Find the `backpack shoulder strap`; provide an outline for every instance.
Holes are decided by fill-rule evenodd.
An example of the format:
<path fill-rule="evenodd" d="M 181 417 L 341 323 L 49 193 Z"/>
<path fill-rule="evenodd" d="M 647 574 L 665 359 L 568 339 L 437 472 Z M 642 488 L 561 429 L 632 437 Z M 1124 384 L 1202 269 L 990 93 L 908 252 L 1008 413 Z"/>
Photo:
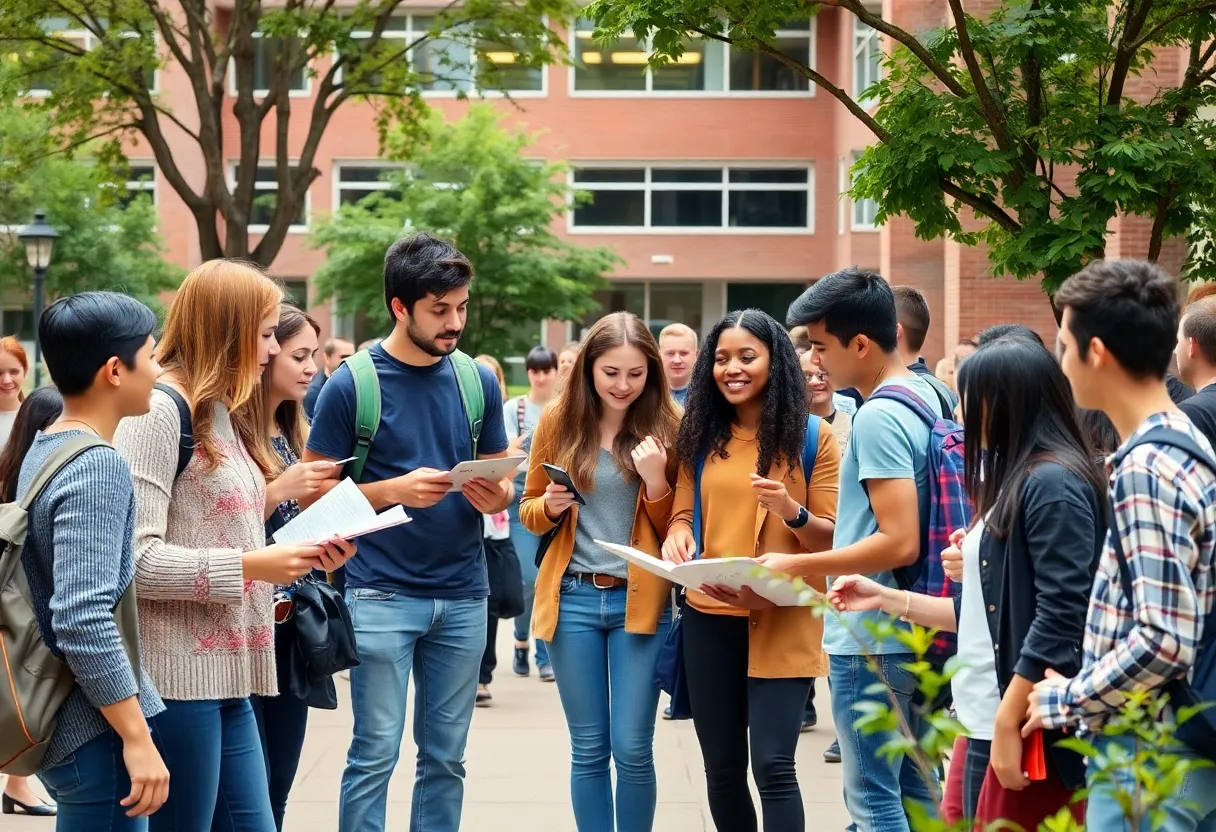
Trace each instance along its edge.
<path fill-rule="evenodd" d="M 931 411 L 922 399 L 909 388 L 897 385 L 887 385 L 876 390 L 867 401 L 882 399 L 899 402 L 914 412 L 932 429 L 936 424 L 939 418 L 950 418 L 950 413 L 946 413 L 941 417 Z"/>
<path fill-rule="evenodd" d="M 808 414 L 807 430 L 802 451 L 802 465 L 804 481 L 809 491 L 811 479 L 813 475 L 818 451 L 818 443 L 822 419 L 814 414 Z"/>
<path fill-rule="evenodd" d="M 485 405 L 485 395 L 478 366 L 474 359 L 457 349 L 451 355 L 453 369 L 454 369 L 463 407 L 468 421 L 475 457 L 481 434 Z"/>
<path fill-rule="evenodd" d="M 692 533 L 697 546 L 692 559 L 696 559 L 702 556 L 703 543 L 701 485 L 702 476 L 706 460 L 705 456 L 701 456 L 694 467 Z"/>
<path fill-rule="evenodd" d="M 45 461 L 35 476 L 27 492 L 20 502 L 21 509 L 27 512 L 45 488 L 64 467 L 86 451 L 96 447 L 109 446 L 106 442 L 98 437 L 90 435 L 69 439 L 56 448 Z"/>
<path fill-rule="evenodd" d="M 175 475 L 175 480 L 182 474 L 190 462 L 195 450 L 192 423 L 192 416 L 190 406 L 183 395 L 174 387 L 161 383 L 156 383 L 153 388 L 166 394 L 174 403 L 177 409 L 179 417 L 179 444 L 178 459 Z"/>
<path fill-rule="evenodd" d="M 526 402 L 524 396 L 517 397 L 517 435 L 523 435 L 524 431 L 526 416 Z"/>
<path fill-rule="evenodd" d="M 361 350 L 352 355 L 344 361 L 353 376 L 356 404 L 355 425 L 356 443 L 352 453 L 355 458 L 351 464 L 350 475 L 355 482 L 360 482 L 367 460 L 371 445 L 378 430 L 381 413 L 381 398 L 378 378 L 369 350 Z"/>

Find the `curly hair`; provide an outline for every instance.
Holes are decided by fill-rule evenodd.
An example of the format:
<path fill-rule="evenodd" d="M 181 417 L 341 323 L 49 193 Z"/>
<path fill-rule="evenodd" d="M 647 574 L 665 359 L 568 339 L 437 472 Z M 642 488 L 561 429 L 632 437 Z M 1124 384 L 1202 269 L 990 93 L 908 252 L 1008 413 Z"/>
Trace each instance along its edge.
<path fill-rule="evenodd" d="M 795 349 L 783 327 L 769 315 L 755 308 L 729 312 L 708 334 L 699 352 L 689 385 L 684 414 L 677 440 L 677 453 L 681 464 L 691 467 L 711 454 L 727 458 L 726 447 L 737 412 L 720 391 L 714 377 L 715 356 L 720 336 L 726 329 L 743 328 L 767 347 L 770 356 L 769 379 L 763 390 L 761 417 L 757 432 L 758 448 L 757 473 L 765 477 L 775 463 L 783 462 L 791 468 L 799 463 L 807 429 L 808 409 L 804 376 Z"/>

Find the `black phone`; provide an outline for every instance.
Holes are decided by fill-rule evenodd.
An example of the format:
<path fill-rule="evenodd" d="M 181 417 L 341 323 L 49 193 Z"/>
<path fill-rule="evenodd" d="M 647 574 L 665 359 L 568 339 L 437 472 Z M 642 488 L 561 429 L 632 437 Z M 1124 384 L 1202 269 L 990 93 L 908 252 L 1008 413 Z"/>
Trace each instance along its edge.
<path fill-rule="evenodd" d="M 583 506 L 587 505 L 586 501 L 579 492 L 568 473 L 559 467 L 546 463 L 542 463 L 542 467 L 553 483 L 563 486 L 572 494 L 576 503 Z"/>

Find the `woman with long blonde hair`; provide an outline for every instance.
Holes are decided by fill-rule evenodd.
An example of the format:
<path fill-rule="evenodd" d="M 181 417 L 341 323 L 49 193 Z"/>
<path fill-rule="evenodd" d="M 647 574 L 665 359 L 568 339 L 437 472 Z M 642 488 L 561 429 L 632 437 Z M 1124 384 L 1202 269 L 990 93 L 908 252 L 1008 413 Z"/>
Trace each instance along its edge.
<path fill-rule="evenodd" d="M 680 413 L 666 382 L 657 343 L 644 322 L 624 311 L 604 317 L 590 329 L 556 400 L 543 412 L 535 431 L 520 514 L 524 526 L 538 536 L 558 527 L 539 568 L 532 624 L 537 636 L 547 642 L 572 745 L 571 794 L 578 832 L 648 832 L 653 826 L 657 793 L 653 754 L 653 735 L 659 691 L 654 679 L 655 661 L 670 622 L 671 583 L 635 567 L 598 546 L 594 540 L 629 545 L 658 558 L 674 498 L 675 454 L 669 454 L 678 433 Z M 565 470 L 587 502 L 576 506 L 572 492 L 550 480 L 542 466 L 547 463 Z M 616 766 L 615 802 L 608 759 Z"/>
<path fill-rule="evenodd" d="M 255 266 L 235 261 L 213 260 L 198 266 L 183 282 L 169 312 L 157 355 L 165 372 L 147 416 L 122 421 L 114 442 L 128 462 L 134 481 L 136 507 L 135 556 L 143 664 L 165 700 L 166 711 L 154 719 L 154 733 L 174 784 L 168 801 L 150 820 L 150 832 L 207 832 L 212 829 L 261 832 L 274 828 L 264 761 L 249 697 L 277 693 L 273 636 L 273 585 L 290 583 L 316 566 L 330 571 L 353 553 L 353 546 L 341 541 L 320 546 L 265 546 L 266 443 L 258 440 L 249 421 L 231 418 L 258 393 L 262 370 L 280 350 L 275 336 L 283 292 Z"/>

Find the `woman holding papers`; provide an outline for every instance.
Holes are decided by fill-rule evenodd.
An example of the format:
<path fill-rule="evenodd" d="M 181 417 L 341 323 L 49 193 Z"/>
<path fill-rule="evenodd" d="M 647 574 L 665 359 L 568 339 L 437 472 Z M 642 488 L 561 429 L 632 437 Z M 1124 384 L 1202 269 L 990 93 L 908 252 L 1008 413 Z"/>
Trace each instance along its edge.
<path fill-rule="evenodd" d="M 674 460 L 668 456 L 681 418 L 666 383 L 657 344 L 647 327 L 633 314 L 614 313 L 595 323 L 572 364 L 569 380 L 536 426 L 520 513 L 524 526 L 538 536 L 557 528 L 539 569 L 532 626 L 537 636 L 547 642 L 572 743 L 571 791 L 578 832 L 649 832 L 653 825 L 657 794 L 652 748 L 658 692 L 654 679 L 655 662 L 670 619 L 670 583 L 603 550 L 594 540 L 627 545 L 657 557 L 673 500 Z M 587 504 L 576 505 L 572 492 L 550 481 L 542 465 L 553 464 L 568 473 Z M 615 802 L 608 759 L 612 758 L 616 772 Z"/>
<path fill-rule="evenodd" d="M 836 509 L 840 452 L 830 424 L 808 414 L 805 379 L 794 348 L 780 324 L 761 311 L 730 312 L 708 335 L 694 368 L 677 445 L 680 469 L 672 517 L 662 555 L 678 564 L 693 558 L 751 557 L 770 551 L 818 551 L 830 547 Z M 720 832 L 756 832 L 757 819 L 748 784 L 749 729 L 751 764 L 762 802 L 763 828 L 771 832 L 797 832 L 804 828 L 803 806 L 795 770 L 794 755 L 813 677 L 826 675 L 821 622 L 805 607 L 776 607 L 747 588 L 734 592 L 721 587 L 703 587 L 703 592 L 689 591 L 683 619 L 683 658 L 694 725 L 704 758 L 711 815 Z M 822 578 L 810 584 L 824 590 Z"/>
<path fill-rule="evenodd" d="M 169 311 L 157 354 L 167 389 L 154 390 L 150 414 L 121 422 L 114 444 L 127 460 L 134 480 L 136 511 L 135 556 L 143 666 L 165 699 L 166 711 L 153 719 L 153 733 L 173 781 L 169 799 L 150 820 L 150 832 L 205 832 L 215 826 L 237 832 L 263 832 L 274 825 L 263 756 L 249 696 L 277 693 L 272 615 L 274 584 L 289 584 L 316 566 L 332 571 L 352 554 L 355 547 L 340 540 L 320 546 L 265 546 L 266 471 L 274 465 L 249 421 L 231 418 L 257 394 L 262 371 L 280 350 L 275 334 L 280 316 L 281 289 L 254 266 L 217 259 L 200 265 L 184 280 Z"/>

